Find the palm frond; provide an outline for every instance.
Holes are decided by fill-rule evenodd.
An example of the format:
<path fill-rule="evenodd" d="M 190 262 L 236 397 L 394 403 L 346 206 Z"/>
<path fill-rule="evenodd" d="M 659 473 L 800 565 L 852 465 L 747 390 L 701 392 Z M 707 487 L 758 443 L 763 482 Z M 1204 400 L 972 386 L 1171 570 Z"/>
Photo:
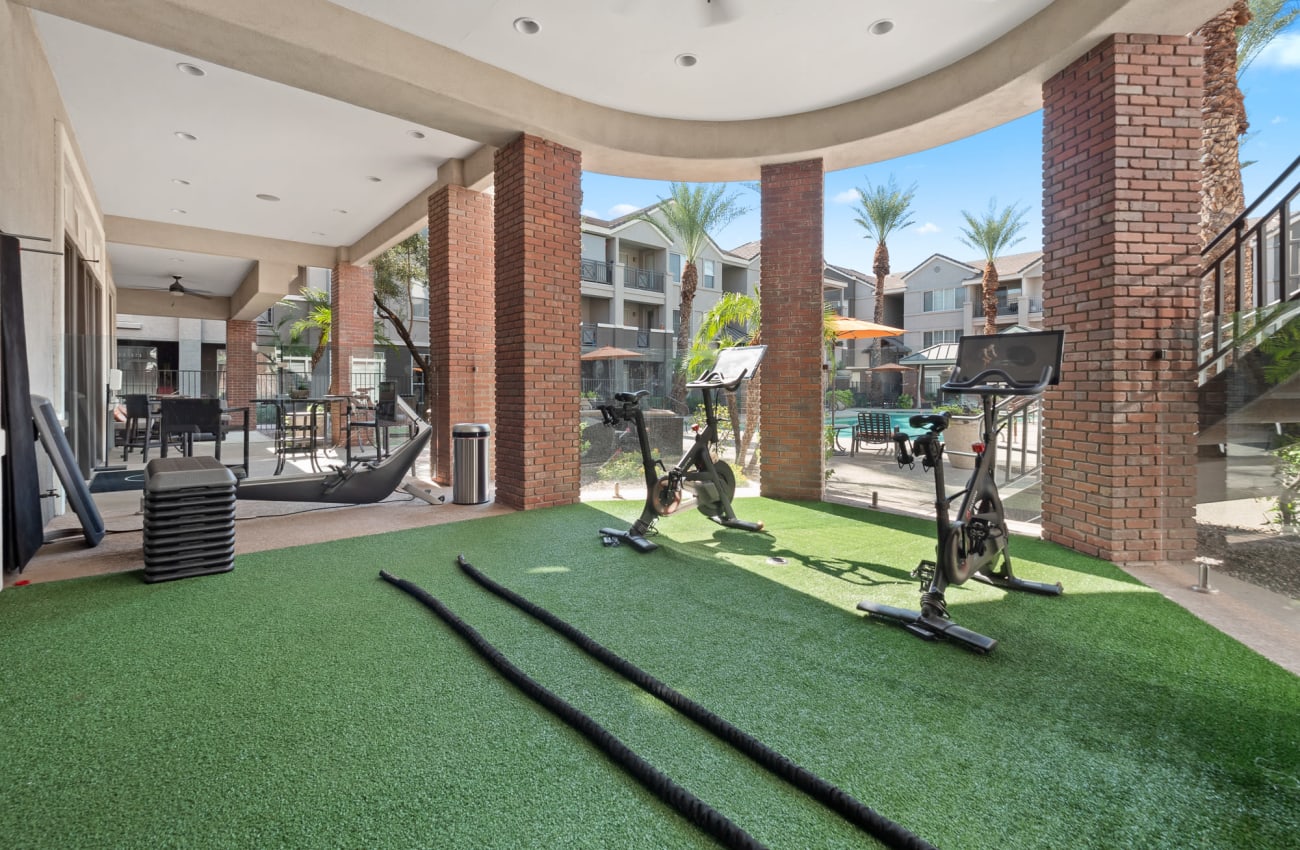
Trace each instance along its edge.
<path fill-rule="evenodd" d="M 860 200 L 856 208 L 859 214 L 853 220 L 867 232 L 867 237 L 881 244 L 885 244 L 891 234 L 914 224 L 910 210 L 917 188 L 915 183 L 905 189 L 899 188 L 892 174 L 886 183 L 873 185 L 869 180 L 864 188 L 856 188 Z"/>
<path fill-rule="evenodd" d="M 979 217 L 963 209 L 961 213 L 968 225 L 962 228 L 963 236 L 960 241 L 974 249 L 980 251 L 987 262 L 991 263 L 1007 248 L 1024 240 L 1018 235 L 1025 225 L 1025 218 L 1029 207 L 1017 208 L 1013 203 L 999 211 L 995 199 L 991 199 L 987 211 Z"/>

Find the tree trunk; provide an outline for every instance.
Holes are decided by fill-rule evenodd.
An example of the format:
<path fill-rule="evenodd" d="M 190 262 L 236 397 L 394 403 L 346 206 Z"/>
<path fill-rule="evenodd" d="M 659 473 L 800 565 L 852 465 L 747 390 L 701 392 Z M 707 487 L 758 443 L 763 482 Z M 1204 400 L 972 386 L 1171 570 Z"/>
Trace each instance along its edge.
<path fill-rule="evenodd" d="M 984 334 L 991 335 L 997 332 L 996 324 L 997 312 L 997 294 L 999 283 L 999 277 L 993 261 L 987 261 L 982 280 L 982 302 L 985 315 Z"/>
<path fill-rule="evenodd" d="M 1202 245 L 1206 245 L 1245 209 L 1239 155 L 1239 138 L 1248 128 L 1243 95 L 1238 85 L 1236 60 L 1238 45 L 1236 28 L 1249 22 L 1251 15 L 1246 0 L 1235 0 L 1230 7 L 1203 25 L 1196 33 L 1205 41 L 1202 149 L 1203 167 L 1201 225 Z"/>
<path fill-rule="evenodd" d="M 698 274 L 694 262 L 687 262 L 682 274 L 679 314 L 680 318 L 676 346 L 676 366 L 680 367 L 690 349 L 691 337 L 691 318 L 694 298 L 697 290 Z M 685 403 L 686 397 L 686 385 L 688 377 L 682 368 L 674 368 L 671 398 L 678 407 L 677 413 L 687 412 Z"/>
<path fill-rule="evenodd" d="M 878 324 L 884 324 L 885 306 L 885 281 L 891 269 L 887 244 L 880 240 L 874 253 L 873 262 L 873 271 L 876 281 L 873 321 Z M 873 371 L 871 381 L 872 397 L 879 402 L 883 397 L 883 373 Z M 872 344 L 871 366 L 883 366 L 883 340 L 877 337 Z"/>

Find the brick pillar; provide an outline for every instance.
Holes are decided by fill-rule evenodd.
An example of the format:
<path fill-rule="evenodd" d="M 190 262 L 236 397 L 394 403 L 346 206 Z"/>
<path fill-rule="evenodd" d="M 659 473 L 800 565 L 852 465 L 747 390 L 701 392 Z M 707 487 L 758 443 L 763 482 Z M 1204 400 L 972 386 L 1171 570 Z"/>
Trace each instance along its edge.
<path fill-rule="evenodd" d="M 510 507 L 529 509 L 576 503 L 579 499 L 580 298 L 580 152 L 525 134 L 495 154 L 495 307 L 497 347 L 495 456 L 497 501 Z"/>
<path fill-rule="evenodd" d="M 434 480 L 443 486 L 451 483 L 451 429 L 456 422 L 489 423 L 495 436 L 495 378 L 493 201 L 491 196 L 458 186 L 447 186 L 429 196 L 429 311 L 431 375 L 425 377 L 432 411 Z"/>
<path fill-rule="evenodd" d="M 1195 554 L 1197 395 L 1196 391 L 1202 47 L 1190 37 L 1118 35 L 1106 39 L 1044 85 L 1044 326 L 1066 331 L 1066 355 L 1060 387 L 1046 392 L 1043 491 L 1043 537 L 1073 549 L 1125 564 L 1189 561 Z"/>
<path fill-rule="evenodd" d="M 761 167 L 761 224 L 762 338 L 769 348 L 760 369 L 763 391 L 761 395 L 761 495 L 784 499 L 821 500 L 824 488 L 823 385 L 823 211 L 824 179 L 821 159 Z"/>
<path fill-rule="evenodd" d="M 340 262 L 332 270 L 330 295 L 331 323 L 329 347 L 331 369 L 330 394 L 347 395 L 351 393 L 351 359 L 353 355 L 371 357 L 374 352 L 374 329 L 373 272 L 369 267 Z M 342 417 L 336 409 L 331 419 L 331 439 L 336 446 L 342 443 Z"/>
<path fill-rule="evenodd" d="M 256 378 L 259 358 L 253 349 L 257 336 L 257 326 L 256 321 L 228 320 L 226 324 L 226 406 L 248 408 L 250 430 L 256 424 L 256 411 L 251 409 L 250 399 L 258 397 Z M 231 426 L 240 424 L 236 418 Z"/>

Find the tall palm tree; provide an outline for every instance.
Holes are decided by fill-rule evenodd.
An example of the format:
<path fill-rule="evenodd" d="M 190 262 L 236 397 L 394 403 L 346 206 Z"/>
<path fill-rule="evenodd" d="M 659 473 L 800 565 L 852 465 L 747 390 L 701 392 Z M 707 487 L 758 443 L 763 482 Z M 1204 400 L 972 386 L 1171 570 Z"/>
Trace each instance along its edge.
<path fill-rule="evenodd" d="M 739 293 L 728 293 L 705 314 L 687 357 L 688 374 L 695 374 L 703 370 L 705 364 L 714 358 L 715 350 L 740 345 L 756 345 L 761 343 L 761 311 L 759 293 L 752 296 Z M 736 439 L 736 464 L 745 469 L 753 436 L 757 433 L 760 420 L 761 370 L 747 383 L 744 425 L 742 429 L 734 393 L 726 393 L 726 401 Z"/>
<path fill-rule="evenodd" d="M 868 181 L 865 188 L 856 188 L 859 197 L 858 214 L 853 220 L 867 232 L 864 238 L 876 241 L 872 270 L 876 279 L 873 321 L 884 325 L 885 299 L 885 283 L 891 269 L 887 242 L 891 234 L 914 224 L 910 208 L 917 189 L 915 182 L 906 189 L 899 189 L 892 174 L 885 185 L 873 185 Z M 881 340 L 873 340 L 870 348 L 872 365 L 880 365 Z M 873 391 L 879 391 L 882 377 L 879 373 L 873 373 Z"/>
<path fill-rule="evenodd" d="M 671 397 L 679 407 L 685 404 L 687 371 L 682 367 L 691 342 L 691 315 L 698 282 L 697 261 L 710 240 L 709 231 L 721 229 L 748 210 L 739 203 L 737 195 L 728 193 L 728 184 L 704 185 L 673 182 L 667 198 L 661 198 L 661 203 L 639 216 L 678 241 L 682 246 L 685 262 L 681 280 L 680 317 L 676 348 L 680 363 L 674 374 Z"/>
<path fill-rule="evenodd" d="M 1245 209 L 1243 184 L 1241 179 L 1240 138 L 1249 128 L 1242 92 L 1238 84 L 1239 76 L 1271 41 L 1300 16 L 1300 4 L 1295 0 L 1234 0 L 1233 4 L 1196 31 L 1204 43 L 1204 91 L 1202 99 L 1203 126 L 1202 131 L 1201 231 L 1202 245 L 1206 246 Z M 1235 305 L 1235 289 L 1227 287 L 1223 307 L 1226 312 L 1249 309 L 1252 304 Z M 1248 287 L 1244 297 L 1251 299 L 1251 291 Z M 1224 243 L 1223 250 L 1230 249 L 1230 243 Z M 1249 271 L 1244 269 L 1241 276 L 1248 277 Z"/>
<path fill-rule="evenodd" d="M 964 243 L 982 253 L 985 261 L 982 279 L 982 303 L 985 316 L 984 334 L 996 334 L 998 274 L 995 263 L 996 258 L 1007 248 L 1023 240 L 1018 234 L 1025 224 L 1024 218 L 1028 211 L 1028 207 L 1016 209 L 1015 205 L 1010 205 L 1000 211 L 996 209 L 996 200 L 992 199 L 986 212 L 978 217 L 963 209 L 961 214 L 968 224 L 962 230 Z"/>

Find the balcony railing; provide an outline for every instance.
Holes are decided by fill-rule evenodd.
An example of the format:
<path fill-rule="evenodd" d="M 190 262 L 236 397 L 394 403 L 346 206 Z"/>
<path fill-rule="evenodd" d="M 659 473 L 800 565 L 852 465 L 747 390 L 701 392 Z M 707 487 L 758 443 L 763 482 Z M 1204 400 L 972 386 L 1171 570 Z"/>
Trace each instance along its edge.
<path fill-rule="evenodd" d="M 581 258 L 581 280 L 611 285 L 613 284 L 613 268 L 611 263 L 592 259 Z"/>
<path fill-rule="evenodd" d="M 646 291 L 661 293 L 665 292 L 665 273 L 659 271 L 623 266 L 625 287 Z"/>

